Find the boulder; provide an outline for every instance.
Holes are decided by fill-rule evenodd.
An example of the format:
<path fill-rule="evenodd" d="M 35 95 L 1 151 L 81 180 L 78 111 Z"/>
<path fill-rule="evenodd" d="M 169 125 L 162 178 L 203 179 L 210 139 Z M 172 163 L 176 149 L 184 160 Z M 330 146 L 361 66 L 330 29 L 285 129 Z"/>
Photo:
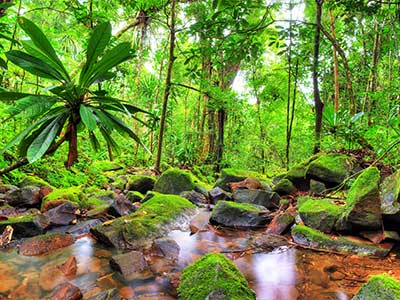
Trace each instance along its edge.
<path fill-rule="evenodd" d="M 253 290 L 250 289 L 245 278 L 231 261 L 222 254 L 211 253 L 204 256 L 183 270 L 180 283 L 178 289 L 179 300 L 223 300 L 227 299 L 248 300 L 255 300 L 256 296 Z"/>
<path fill-rule="evenodd" d="M 400 169 L 398 171 L 391 175 L 386 178 L 383 182 L 381 188 L 381 205 L 382 213 L 386 215 L 394 215 L 400 212 Z"/>
<path fill-rule="evenodd" d="M 31 186 L 28 186 L 21 188 L 11 192 L 7 194 L 6 199 L 7 204 L 8 204 L 15 207 L 38 207 L 40 206 L 41 196 L 40 189 L 39 187 Z"/>
<path fill-rule="evenodd" d="M 360 289 L 353 298 L 353 300 L 370 300 L 374 299 L 378 300 L 396 300 L 400 299 L 400 282 L 393 278 L 384 274 L 380 274 L 382 275 L 377 275 L 371 276 L 367 283 L 363 284 Z"/>
<path fill-rule="evenodd" d="M 68 225 L 74 222 L 76 222 L 76 217 L 77 209 L 75 205 L 69 202 L 67 202 L 45 212 L 44 215 L 48 217 L 50 225 Z"/>
<path fill-rule="evenodd" d="M 137 191 L 141 193 L 141 194 L 145 194 L 149 191 L 153 190 L 156 181 L 153 177 L 149 176 L 141 175 L 132 175 L 128 177 L 128 182 L 126 188 L 126 189 L 130 191 Z"/>
<path fill-rule="evenodd" d="M 174 229 L 179 229 L 184 221 L 188 221 L 189 216 L 193 214 L 195 210 L 195 206 L 186 199 L 175 195 L 166 195 L 153 192 L 151 198 L 141 205 L 137 211 L 127 216 L 121 217 L 97 226 L 91 229 L 92 234 L 102 242 L 120 249 L 130 249 L 134 250 L 143 248 L 155 239 L 164 235 Z"/>
<path fill-rule="evenodd" d="M 294 241 L 299 244 L 313 249 L 321 249 L 336 252 L 351 253 L 360 255 L 365 256 L 369 255 L 383 257 L 387 255 L 390 252 L 391 248 L 385 248 L 378 246 L 370 244 L 358 242 L 349 239 L 344 237 L 337 237 L 333 238 L 330 236 L 321 232 L 306 226 L 302 225 L 297 225 L 292 228 L 291 234 Z"/>
<path fill-rule="evenodd" d="M 175 261 L 179 258 L 180 248 L 178 244 L 175 240 L 167 238 L 159 238 L 154 241 L 151 247 L 151 251 L 152 255 L 153 255 L 164 258 L 168 260 Z"/>
<path fill-rule="evenodd" d="M 252 204 L 242 203 L 238 203 L 231 201 L 224 201 L 220 200 L 222 201 L 218 201 L 213 210 L 210 217 L 210 223 L 230 227 L 253 228 L 258 228 L 263 227 L 272 219 L 270 215 L 268 210 L 264 207 Z"/>
<path fill-rule="evenodd" d="M 231 200 L 231 194 L 219 187 L 216 187 L 214 188 L 208 192 L 209 197 L 212 203 L 215 203 L 220 200 Z"/>
<path fill-rule="evenodd" d="M 8 220 L 0 221 L 0 233 L 9 225 L 13 228 L 13 237 L 18 238 L 30 237 L 38 235 L 43 233 L 45 229 L 49 226 L 50 222 L 48 217 L 44 215 L 36 214 L 27 214 L 23 215 L 18 215 L 14 217 L 7 217 Z"/>
<path fill-rule="evenodd" d="M 74 236 L 80 236 L 89 233 L 91 228 L 101 224 L 103 222 L 98 219 L 90 219 L 86 220 L 80 221 L 77 224 L 57 227 L 52 228 L 46 232 L 53 233 L 68 233 L 73 235 Z"/>
<path fill-rule="evenodd" d="M 297 189 L 296 188 L 292 182 L 288 179 L 287 178 L 283 178 L 274 186 L 273 191 L 279 194 L 280 195 L 287 195 L 295 193 Z"/>
<path fill-rule="evenodd" d="M 185 191 L 180 194 L 180 196 L 187 199 L 191 202 L 196 205 L 202 206 L 203 205 L 208 204 L 209 201 L 208 201 L 207 197 L 200 193 L 195 191 Z"/>
<path fill-rule="evenodd" d="M 272 209 L 274 210 L 279 208 L 280 201 L 280 197 L 277 193 L 261 190 L 256 190 L 240 189 L 235 191 L 232 195 L 233 200 L 240 203 L 246 203 L 260 205 L 265 207 L 268 209 Z"/>
<path fill-rule="evenodd" d="M 137 191 L 128 191 L 126 194 L 126 198 L 133 203 L 138 202 L 142 202 L 144 198 L 144 195 Z"/>
<path fill-rule="evenodd" d="M 108 203 L 110 204 L 117 198 L 117 194 L 114 191 L 110 190 L 97 190 L 88 194 L 87 197 L 88 198 L 90 202 L 96 202 L 96 200 L 100 200 L 104 202 L 104 203 Z"/>
<path fill-rule="evenodd" d="M 136 206 L 122 194 L 121 193 L 114 201 L 109 208 L 108 213 L 113 216 L 118 217 L 125 216 L 137 210 Z"/>
<path fill-rule="evenodd" d="M 45 211 L 67 202 L 72 203 L 81 207 L 83 206 L 84 195 L 81 187 L 77 186 L 77 187 L 64 188 L 56 189 L 45 197 L 42 202 L 42 211 Z"/>
<path fill-rule="evenodd" d="M 79 288 L 75 286 L 70 283 L 64 283 L 60 285 L 56 288 L 56 289 L 52 296 L 51 300 L 79 300 L 83 298 L 83 296 Z"/>
<path fill-rule="evenodd" d="M 26 256 L 35 256 L 44 254 L 49 253 L 62 248 L 69 246 L 73 244 L 75 240 L 72 235 L 64 234 L 45 234 L 47 235 L 42 235 L 34 237 L 24 240 L 20 246 L 19 251 L 20 254 Z"/>
<path fill-rule="evenodd" d="M 333 230 L 336 223 L 342 213 L 343 207 L 336 205 L 329 199 L 315 199 L 310 198 L 301 205 L 298 210 L 300 216 L 305 225 L 322 232 L 329 233 Z"/>
<path fill-rule="evenodd" d="M 381 204 L 379 196 L 379 187 L 380 175 L 379 170 L 375 167 L 371 167 L 364 170 L 355 181 L 351 187 L 348 194 L 344 211 L 337 224 L 337 229 L 342 230 L 351 229 L 355 230 L 359 229 L 368 230 L 380 229 L 382 225 Z"/>
<path fill-rule="evenodd" d="M 326 190 L 327 189 L 325 184 L 322 182 L 312 179 L 310 181 L 310 193 L 313 195 L 319 195 L 323 194 Z"/>
<path fill-rule="evenodd" d="M 135 279 L 142 277 L 144 272 L 148 271 L 148 266 L 142 252 L 138 251 L 133 251 L 126 253 L 112 256 L 110 262 L 110 266 L 114 269 L 121 273 L 126 280 L 130 280 Z"/>
<path fill-rule="evenodd" d="M 154 186 L 154 191 L 159 192 L 165 194 L 173 194 L 178 195 L 185 191 L 190 191 L 195 188 L 195 184 L 193 179 L 193 175 L 188 172 L 173 168 L 171 168 L 164 172 L 160 178 L 156 182 Z"/>
<path fill-rule="evenodd" d="M 274 217 L 270 223 L 267 228 L 266 233 L 271 234 L 282 234 L 294 223 L 295 219 L 289 212 L 283 212 L 278 214 Z"/>
<path fill-rule="evenodd" d="M 219 187 L 226 191 L 230 192 L 232 191 L 230 182 L 231 183 L 237 183 L 247 180 L 245 179 L 250 179 L 251 181 L 256 180 L 260 182 L 262 182 L 265 178 L 265 176 L 256 172 L 231 168 L 226 168 L 221 170 L 221 174 L 215 185 L 215 187 Z"/>
<path fill-rule="evenodd" d="M 287 238 L 279 235 L 266 233 L 262 232 L 263 233 L 256 233 L 253 237 L 252 246 L 254 246 L 257 252 L 260 252 L 271 251 L 277 248 L 282 247 L 289 246 L 289 242 Z"/>
<path fill-rule="evenodd" d="M 232 192 L 235 192 L 236 190 L 243 189 L 253 190 L 262 189 L 264 188 L 263 184 L 258 180 L 254 178 L 246 178 L 245 180 L 238 182 L 233 182 L 226 184 L 231 188 Z M 269 185 L 265 185 L 265 189 L 269 189 Z"/>
<path fill-rule="evenodd" d="M 351 163 L 349 157 L 345 155 L 332 153 L 328 154 L 323 154 L 314 160 L 309 163 L 306 173 L 306 177 L 320 181 L 332 186 L 335 186 L 343 182 L 349 175 L 351 167 Z"/>

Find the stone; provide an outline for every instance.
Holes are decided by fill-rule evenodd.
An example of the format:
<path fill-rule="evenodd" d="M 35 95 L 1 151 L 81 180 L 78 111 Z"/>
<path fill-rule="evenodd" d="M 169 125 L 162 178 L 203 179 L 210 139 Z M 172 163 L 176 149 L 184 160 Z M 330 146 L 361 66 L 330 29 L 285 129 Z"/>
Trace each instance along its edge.
<path fill-rule="evenodd" d="M 193 179 L 193 175 L 188 172 L 173 168 L 171 168 L 164 172 L 154 185 L 154 191 L 159 192 L 165 194 L 173 194 L 178 195 L 185 191 L 190 191 L 195 188 L 195 184 Z"/>
<path fill-rule="evenodd" d="M 142 252 L 138 251 L 133 251 L 126 253 L 112 256 L 110 262 L 110 266 L 114 269 L 121 273 L 125 279 L 130 280 L 138 277 L 140 278 L 144 272 L 148 271 L 148 266 Z"/>
<path fill-rule="evenodd" d="M 63 283 L 57 287 L 53 295 L 52 296 L 51 300 L 79 300 L 83 298 L 83 296 L 79 288 L 75 286 L 70 283 Z"/>
<path fill-rule="evenodd" d="M 371 276 L 367 283 L 363 284 L 359 290 L 353 298 L 353 300 L 370 300 L 374 299 L 378 300 L 396 300 L 400 299 L 400 282 L 393 278 L 384 274 L 380 274 L 382 275 L 377 275 Z"/>
<path fill-rule="evenodd" d="M 104 202 L 104 203 L 108 203 L 111 204 L 117 197 L 117 193 L 116 195 L 115 191 L 109 190 L 98 190 L 92 192 L 87 195 L 88 196 L 86 197 L 94 202 L 96 202 L 96 200 L 100 200 Z"/>
<path fill-rule="evenodd" d="M 262 233 L 260 234 L 255 234 L 253 238 L 253 242 L 252 243 L 256 249 L 256 250 L 265 251 L 270 251 L 277 248 L 282 247 L 288 246 L 289 242 L 287 238 L 283 236 L 278 235 L 274 234 Z"/>
<path fill-rule="evenodd" d="M 274 192 L 279 194 L 280 195 L 287 195 L 295 193 L 297 190 L 293 183 L 288 179 L 287 178 L 283 178 L 274 186 L 273 190 Z"/>
<path fill-rule="evenodd" d="M 126 194 L 126 198 L 131 202 L 133 203 L 138 202 L 142 202 L 144 198 L 144 195 L 137 191 L 128 191 Z"/>
<path fill-rule="evenodd" d="M 167 195 L 153 192 L 151 198 L 140 206 L 137 211 L 127 216 L 121 217 L 94 227 L 91 229 L 91 233 L 100 241 L 121 250 L 129 249 L 134 250 L 143 248 L 155 239 L 160 237 L 172 230 L 181 228 L 181 224 L 189 221 L 189 217 L 195 212 L 195 206 L 186 199 L 175 195 Z"/>
<path fill-rule="evenodd" d="M 121 298 L 117 289 L 115 288 L 105 291 L 102 291 L 91 297 L 86 300 L 121 300 Z"/>
<path fill-rule="evenodd" d="M 129 176 L 128 181 L 126 188 L 129 191 L 137 191 L 144 195 L 145 194 L 149 191 L 153 190 L 156 181 L 153 177 L 149 176 L 141 175 L 133 175 Z"/>
<path fill-rule="evenodd" d="M 58 266 L 58 269 L 66 276 L 75 276 L 77 273 L 77 261 L 75 257 L 76 256 L 70 256 L 66 262 Z"/>
<path fill-rule="evenodd" d="M 40 205 L 41 198 L 40 189 L 39 187 L 31 186 L 27 186 L 22 188 L 21 188 L 7 194 L 6 198 L 7 204 L 8 204 L 15 207 L 39 207 Z"/>
<path fill-rule="evenodd" d="M 54 208 L 49 210 L 44 213 L 49 219 L 50 225 L 68 225 L 76 221 L 76 217 L 77 207 L 73 204 L 69 202 L 66 202 Z"/>
<path fill-rule="evenodd" d="M 191 265 L 185 268 L 182 273 L 181 280 L 178 289 L 178 295 L 180 300 L 227 300 L 225 299 L 255 300 L 256 296 L 253 290 L 250 289 L 244 276 L 231 261 L 222 254 L 211 253 L 202 257 Z"/>
<path fill-rule="evenodd" d="M 7 217 L 7 219 L 0 222 L 0 231 L 3 231 L 7 226 L 11 226 L 13 229 L 13 236 L 18 239 L 20 238 L 29 237 L 35 236 L 43 233 L 45 229 L 49 226 L 50 222 L 47 216 L 39 214 L 35 215 L 36 214 L 29 214 L 25 215 L 18 215 L 14 217 Z"/>
<path fill-rule="evenodd" d="M 370 241 L 376 244 L 378 244 L 385 240 L 400 241 L 400 237 L 398 233 L 395 231 L 390 231 L 384 230 L 386 231 L 376 231 L 360 232 L 360 236 L 361 236 Z"/>
<path fill-rule="evenodd" d="M 327 183 L 326 184 L 335 186 L 341 183 L 349 176 L 351 167 L 351 163 L 349 157 L 345 155 L 332 153 L 328 154 L 323 154 L 314 160 L 309 163 L 307 170 L 306 177 Z"/>
<path fill-rule="evenodd" d="M 268 209 L 275 210 L 279 208 L 280 201 L 280 197 L 277 193 L 260 190 L 256 190 L 240 189 L 235 191 L 232 195 L 233 200 L 240 203 L 246 203 L 260 205 L 265 207 Z"/>
<path fill-rule="evenodd" d="M 42 299 L 41 295 L 41 291 L 38 285 L 31 281 L 24 281 L 8 295 L 8 299 L 19 300 L 28 300 L 26 299 L 33 300 L 40 300 Z"/>
<path fill-rule="evenodd" d="M 319 195 L 323 194 L 326 190 L 327 189 L 325 184 L 322 182 L 312 179 L 310 181 L 310 193 L 313 195 Z"/>
<path fill-rule="evenodd" d="M 42 202 L 42 211 L 46 211 L 57 206 L 62 204 L 68 202 L 78 205 L 79 207 L 83 207 L 84 195 L 81 187 L 77 186 L 72 187 L 56 189 L 45 197 Z"/>
<path fill-rule="evenodd" d="M 185 191 L 180 194 L 180 196 L 187 199 L 194 204 L 199 206 L 208 204 L 209 201 L 206 196 L 198 192 L 194 191 Z"/>
<path fill-rule="evenodd" d="M 298 210 L 300 217 L 304 224 L 314 229 L 318 230 L 322 232 L 329 233 L 334 229 L 335 225 L 341 214 L 344 208 L 336 205 L 329 199 L 315 199 L 307 197 L 307 200 L 300 206 Z"/>
<path fill-rule="evenodd" d="M 274 217 L 270 223 L 267 228 L 266 233 L 271 234 L 278 234 L 278 235 L 282 234 L 294 223 L 295 219 L 289 212 L 283 212 L 278 214 Z"/>
<path fill-rule="evenodd" d="M 48 230 L 47 232 L 52 233 L 68 233 L 73 235 L 74 236 L 80 236 L 89 233 L 91 228 L 92 228 L 103 223 L 103 222 L 98 219 L 88 219 L 90 220 L 85 220 L 81 221 L 74 225 L 62 226 L 58 227 L 54 227 Z"/>
<path fill-rule="evenodd" d="M 178 244 L 175 240 L 167 238 L 161 238 L 154 240 L 154 241 L 150 250 L 152 255 L 153 255 L 167 259 L 172 261 L 176 261 L 178 259 L 180 251 L 180 248 Z"/>
<path fill-rule="evenodd" d="M 400 169 L 398 171 L 384 179 L 384 180 L 381 186 L 381 205 L 382 213 L 386 215 L 394 215 L 400 212 Z"/>
<path fill-rule="evenodd" d="M 355 181 L 349 190 L 344 211 L 337 224 L 337 230 L 345 230 L 347 229 L 356 230 L 360 229 L 365 230 L 373 230 L 382 228 L 381 202 L 379 196 L 379 187 L 380 175 L 379 170 L 375 167 L 371 167 L 364 170 Z"/>
<path fill-rule="evenodd" d="M 228 192 L 232 191 L 230 183 L 236 183 L 241 182 L 249 178 L 258 180 L 259 181 L 263 181 L 261 180 L 265 178 L 265 176 L 256 172 L 255 172 L 244 170 L 230 168 L 226 168 L 221 170 L 221 175 L 217 181 L 214 187 L 219 187 L 224 190 Z"/>
<path fill-rule="evenodd" d="M 212 203 L 215 203 L 220 200 L 231 200 L 231 194 L 219 187 L 216 187 L 214 188 L 208 192 L 209 196 L 210 199 Z"/>
<path fill-rule="evenodd" d="M 121 193 L 114 201 L 109 208 L 108 213 L 113 216 L 118 217 L 128 215 L 133 212 L 136 211 L 136 206 L 130 201 L 122 194 Z"/>
<path fill-rule="evenodd" d="M 241 189 L 255 190 L 259 189 L 263 189 L 262 183 L 258 180 L 254 178 L 246 178 L 245 180 L 238 182 L 232 182 L 227 184 L 231 189 L 232 192 L 236 192 L 234 191 Z"/>
<path fill-rule="evenodd" d="M 35 256 L 44 254 L 49 253 L 54 251 L 71 245 L 74 243 L 74 239 L 72 235 L 64 234 L 45 234 L 47 235 L 42 235 L 34 237 L 24 240 L 20 246 L 19 251 L 19 255 L 30 256 Z"/>
<path fill-rule="evenodd" d="M 268 210 L 264 207 L 252 204 L 242 203 L 238 203 L 230 201 L 218 201 L 213 210 L 210 217 L 210 222 L 213 224 L 225 226 L 229 227 L 252 228 L 259 228 L 263 227 L 272 219 L 270 215 Z"/>
<path fill-rule="evenodd" d="M 354 241 L 344 237 L 337 237 L 333 238 L 328 235 L 316 230 L 306 226 L 302 225 L 297 225 L 292 228 L 291 234 L 293 239 L 297 244 L 308 247 L 314 249 L 320 249 L 335 252 L 351 253 L 363 256 L 373 256 L 384 257 L 390 252 L 391 248 L 385 248 L 378 246 Z"/>

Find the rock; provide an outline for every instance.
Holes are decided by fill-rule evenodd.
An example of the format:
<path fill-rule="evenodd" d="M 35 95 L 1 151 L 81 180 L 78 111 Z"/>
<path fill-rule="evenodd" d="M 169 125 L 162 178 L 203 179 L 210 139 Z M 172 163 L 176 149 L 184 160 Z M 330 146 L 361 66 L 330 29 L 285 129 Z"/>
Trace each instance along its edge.
<path fill-rule="evenodd" d="M 259 189 L 263 189 L 262 183 L 258 180 L 253 178 L 246 178 L 245 180 L 238 182 L 232 182 L 227 184 L 231 189 L 232 192 L 236 192 L 234 191 L 241 189 L 255 190 Z"/>
<path fill-rule="evenodd" d="M 39 215 L 31 214 L 25 215 L 20 215 L 13 217 L 7 217 L 8 220 L 0 221 L 0 231 L 2 232 L 7 226 L 11 226 L 13 229 L 13 236 L 16 238 L 30 237 L 38 235 L 43 233 L 50 223 L 48 217 L 44 215 L 38 214 Z"/>
<path fill-rule="evenodd" d="M 110 266 L 122 274 L 126 280 L 131 280 L 136 278 L 140 278 L 144 272 L 148 271 L 148 266 L 145 260 L 142 252 L 138 251 L 132 251 L 130 252 L 113 256 L 110 261 Z"/>
<path fill-rule="evenodd" d="M 315 199 L 307 197 L 307 200 L 299 207 L 298 211 L 301 218 L 305 225 L 322 232 L 329 233 L 334 229 L 336 222 L 339 218 L 344 208 L 336 205 L 329 199 Z"/>
<path fill-rule="evenodd" d="M 117 289 L 115 288 L 105 291 L 103 291 L 87 299 L 88 300 L 121 300 L 121 298 Z"/>
<path fill-rule="evenodd" d="M 152 256 L 153 255 L 167 259 L 173 261 L 177 260 L 179 256 L 180 248 L 176 241 L 168 238 L 161 238 L 154 240 L 151 249 Z"/>
<path fill-rule="evenodd" d="M 255 300 L 256 296 L 253 290 L 250 289 L 245 278 L 231 261 L 221 254 L 210 253 L 204 256 L 183 270 L 180 283 L 178 289 L 179 300 L 221 300 L 230 299 L 251 300 Z"/>
<path fill-rule="evenodd" d="M 40 300 L 42 299 L 41 295 L 41 291 L 38 285 L 31 281 L 24 281 L 10 293 L 7 299 L 20 300 L 28 300 L 26 299 L 33 300 Z"/>
<path fill-rule="evenodd" d="M 297 190 L 293 183 L 288 179 L 284 178 L 277 183 L 273 189 L 273 191 L 279 194 L 280 195 L 287 195 L 295 193 Z"/>
<path fill-rule="evenodd" d="M 58 269 L 66 276 L 75 276 L 77 273 L 77 261 L 75 257 L 76 256 L 71 256 L 66 262 L 58 266 Z"/>
<path fill-rule="evenodd" d="M 51 300 L 78 300 L 82 299 L 83 296 L 79 288 L 75 286 L 70 283 L 64 283 L 62 284 L 56 288 L 56 290 L 52 296 Z"/>
<path fill-rule="evenodd" d="M 39 207 L 40 205 L 41 198 L 40 189 L 39 187 L 31 186 L 27 186 L 20 189 L 18 189 L 12 192 L 7 194 L 6 198 L 7 204 L 8 204 L 15 207 Z"/>
<path fill-rule="evenodd" d="M 51 189 L 54 189 L 49 183 L 42 179 L 36 176 L 27 176 L 21 181 L 19 185 L 20 187 L 21 188 L 29 186 L 38 187 L 38 188 L 47 187 Z"/>
<path fill-rule="evenodd" d="M 185 191 L 180 194 L 180 196 L 187 199 L 191 202 L 196 205 L 203 205 L 208 204 L 209 201 L 208 201 L 207 197 L 200 193 L 195 191 Z"/>
<path fill-rule="evenodd" d="M 360 231 L 360 236 L 361 236 L 370 241 L 376 244 L 378 244 L 385 240 L 387 240 L 400 241 L 400 238 L 399 234 L 395 231 L 386 231 L 385 229 L 385 231 L 361 232 Z"/>
<path fill-rule="evenodd" d="M 264 207 L 256 205 L 244 203 L 238 203 L 230 201 L 224 201 L 220 200 L 222 201 L 218 201 L 213 210 L 210 217 L 210 223 L 230 227 L 253 228 L 257 228 L 264 227 L 271 219 L 268 213 L 270 213 Z"/>
<path fill-rule="evenodd" d="M 381 207 L 379 195 L 379 187 L 380 175 L 379 170 L 375 167 L 370 167 L 363 171 L 363 172 L 355 181 L 349 191 L 344 211 L 338 222 L 337 229 L 339 230 L 350 229 L 357 230 L 355 229 L 371 230 L 380 229 L 382 225 Z"/>
<path fill-rule="evenodd" d="M 324 154 L 320 155 L 316 160 L 311 161 L 307 168 L 306 177 L 320 181 L 332 186 L 335 186 L 343 182 L 349 175 L 351 167 L 351 163 L 348 156 L 332 153 L 328 154 Z"/>
<path fill-rule="evenodd" d="M 112 190 L 118 191 L 122 191 L 126 189 L 125 188 L 128 182 L 128 176 L 124 175 L 120 175 L 112 178 L 112 182 L 110 186 Z"/>
<path fill-rule="evenodd" d="M 19 189 L 17 188 L 19 187 L 17 187 L 13 185 L 0 184 L 0 194 L 4 196 L 5 195 L 13 192 Z"/>
<path fill-rule="evenodd" d="M 195 206 L 186 199 L 175 195 L 165 195 L 157 193 L 152 193 L 153 197 L 141 205 L 137 211 L 127 216 L 121 217 L 101 225 L 96 226 L 90 230 L 96 238 L 102 242 L 120 249 L 138 249 L 142 248 L 150 243 L 155 239 L 164 235 L 171 230 L 180 228 L 181 225 L 176 221 L 187 221 L 189 215 L 193 214 L 195 210 Z"/>
<path fill-rule="evenodd" d="M 111 204 L 117 197 L 117 193 L 116 195 L 115 191 L 109 190 L 98 190 L 88 194 L 87 197 L 89 202 L 98 202 L 95 200 L 100 200 L 104 202 L 104 203 Z"/>
<path fill-rule="evenodd" d="M 230 185 L 230 183 L 235 183 L 243 181 L 248 178 L 254 178 L 252 179 L 260 178 L 263 176 L 262 175 L 255 172 L 248 171 L 230 168 L 226 168 L 228 169 L 222 169 L 220 178 L 216 181 L 215 187 L 219 187 L 224 190 L 228 192 L 232 192 Z"/>
<path fill-rule="evenodd" d="M 385 248 L 369 244 L 362 243 L 360 242 L 356 242 L 344 237 L 331 238 L 330 236 L 323 233 L 314 229 L 301 225 L 297 225 L 292 228 L 292 237 L 295 242 L 301 245 L 315 249 L 321 249 L 336 252 L 353 253 L 364 256 L 369 255 L 383 257 L 387 255 L 390 252 L 391 248 Z"/>
<path fill-rule="evenodd" d="M 77 186 L 77 187 L 64 188 L 56 189 L 45 197 L 42 202 L 42 211 L 46 211 L 64 203 L 69 202 L 77 205 L 82 207 L 83 205 L 84 196 L 81 187 Z"/>
<path fill-rule="evenodd" d="M 69 202 L 66 202 L 54 208 L 49 210 L 44 213 L 49 219 L 50 223 L 50 225 L 68 225 L 75 221 L 76 221 L 76 213 L 77 209 L 75 205 Z"/>
<path fill-rule="evenodd" d="M 390 176 L 387 177 L 383 182 L 381 188 L 381 205 L 382 213 L 386 215 L 394 215 L 400 212 L 400 169 Z"/>
<path fill-rule="evenodd" d="M 270 251 L 276 248 L 287 246 L 289 245 L 289 242 L 287 238 L 276 234 L 260 233 L 262 234 L 255 234 L 254 236 L 254 240 L 252 243 L 256 248 L 262 250 L 260 251 L 264 251 L 266 250 Z"/>
<path fill-rule="evenodd" d="M 91 228 L 101 224 L 104 223 L 98 219 L 90 219 L 88 220 L 80 221 L 80 222 L 74 225 L 65 226 L 57 227 L 52 228 L 46 232 L 53 233 L 68 233 L 77 236 L 83 235 L 89 233 Z"/>
<path fill-rule="evenodd" d="M 117 217 L 124 216 L 136 211 L 136 206 L 130 201 L 122 194 L 117 197 L 117 198 L 112 204 L 107 212 L 111 215 Z"/>
<path fill-rule="evenodd" d="M 220 187 L 216 187 L 214 188 L 207 193 L 209 193 L 209 197 L 212 203 L 215 203 L 220 200 L 231 200 L 231 194 L 230 194 L 221 188 Z"/>
<path fill-rule="evenodd" d="M 183 171 L 178 169 L 172 168 L 165 171 L 162 175 L 156 182 L 154 186 L 154 191 L 166 194 L 173 194 L 178 195 L 182 192 L 186 191 L 190 191 L 195 188 L 195 184 L 193 179 L 193 175 L 188 172 Z"/>
<path fill-rule="evenodd" d="M 138 202 L 142 202 L 144 198 L 144 195 L 137 191 L 128 191 L 126 194 L 126 198 L 131 202 L 133 203 Z"/>
<path fill-rule="evenodd" d="M 47 235 L 42 235 L 34 237 L 24 240 L 19 249 L 19 254 L 26 256 L 35 256 L 52 252 L 58 249 L 66 247 L 71 245 L 74 243 L 74 239 L 72 235 L 62 234 L 45 234 Z"/>
<path fill-rule="evenodd" d="M 277 193 L 260 190 L 252 190 L 240 189 L 235 191 L 232 195 L 232 197 L 236 202 L 254 204 L 263 206 L 269 209 L 275 210 L 279 208 L 280 198 Z"/>
<path fill-rule="evenodd" d="M 153 177 L 149 176 L 141 175 L 133 175 L 128 178 L 128 182 L 126 188 L 130 191 L 137 191 L 144 195 L 145 194 L 149 191 L 153 190 L 156 181 Z"/>
<path fill-rule="evenodd" d="M 363 284 L 360 289 L 353 298 L 353 300 L 370 300 L 374 299 L 378 300 L 396 300 L 400 299 L 400 282 L 393 278 L 384 274 L 380 274 L 382 275 L 377 275 L 371 276 L 367 283 Z"/>
<path fill-rule="evenodd" d="M 295 218 L 288 212 L 282 212 L 274 217 L 270 223 L 267 228 L 266 233 L 271 234 L 277 234 L 279 235 L 284 233 L 294 222 Z"/>
<path fill-rule="evenodd" d="M 310 181 L 310 193 L 313 195 L 319 195 L 323 194 L 326 190 L 327 189 L 325 184 L 322 182 L 312 179 Z"/>

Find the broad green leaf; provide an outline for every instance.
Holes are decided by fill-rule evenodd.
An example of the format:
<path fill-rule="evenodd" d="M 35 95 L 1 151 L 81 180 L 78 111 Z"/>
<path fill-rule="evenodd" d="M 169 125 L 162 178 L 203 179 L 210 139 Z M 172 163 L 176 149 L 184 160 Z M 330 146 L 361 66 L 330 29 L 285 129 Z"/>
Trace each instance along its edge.
<path fill-rule="evenodd" d="M 7 70 L 7 65 L 6 61 L 4 61 L 1 57 L 0 60 L 0 69 Z"/>
<path fill-rule="evenodd" d="M 23 93 L 14 92 L 4 91 L 0 91 L 0 101 L 13 101 L 24 98 L 28 96 L 31 96 L 31 94 Z"/>
<path fill-rule="evenodd" d="M 100 147 L 100 144 L 96 136 L 93 131 L 89 131 L 89 135 L 90 141 L 92 146 L 95 151 L 98 151 Z"/>
<path fill-rule="evenodd" d="M 105 140 L 108 146 L 110 147 L 111 151 L 115 151 L 113 152 L 118 153 L 120 152 L 120 148 L 113 138 L 112 139 L 111 132 L 105 128 L 100 126 L 99 128 L 100 132 Z"/>
<path fill-rule="evenodd" d="M 13 105 L 7 108 L 4 112 L 10 115 L 9 119 L 10 118 L 15 116 L 25 111 L 27 118 L 34 118 L 46 112 L 58 101 L 57 97 L 46 96 L 42 95 L 30 95 L 26 97 L 21 99 L 20 99 Z"/>
<path fill-rule="evenodd" d="M 84 124 L 88 129 L 90 131 L 91 131 L 95 130 L 97 126 L 97 122 L 96 117 L 93 113 L 90 107 L 84 106 L 86 105 L 81 105 L 80 108 L 80 115 L 82 120 Z"/>

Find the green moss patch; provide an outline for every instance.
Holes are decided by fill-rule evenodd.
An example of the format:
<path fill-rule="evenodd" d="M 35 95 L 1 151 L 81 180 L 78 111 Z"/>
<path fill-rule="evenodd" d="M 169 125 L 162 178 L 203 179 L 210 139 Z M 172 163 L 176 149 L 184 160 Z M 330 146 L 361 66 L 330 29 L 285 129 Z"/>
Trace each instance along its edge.
<path fill-rule="evenodd" d="M 257 295 L 248 286 L 248 284 L 245 278 L 231 261 L 221 254 L 210 253 L 204 256 L 191 265 L 184 269 L 178 289 L 179 299 L 184 300 L 224 299 L 235 300 L 255 300 Z"/>
<path fill-rule="evenodd" d="M 24 187 L 28 186 L 43 187 L 48 187 L 54 189 L 49 183 L 42 179 L 36 176 L 28 176 L 24 178 L 19 185 L 21 188 Z"/>
<path fill-rule="evenodd" d="M 93 198 L 87 198 L 81 186 L 72 186 L 74 187 L 55 189 L 42 200 L 42 210 L 46 210 L 49 207 L 51 207 L 51 202 L 70 202 L 76 205 L 81 208 L 92 208 L 105 203 L 101 199 Z"/>
<path fill-rule="evenodd" d="M 156 182 L 154 186 L 154 191 L 166 194 L 174 194 L 179 195 L 181 192 L 193 190 L 195 187 L 195 183 L 193 179 L 193 175 L 189 172 L 180 170 L 175 168 L 171 168 L 164 172 L 160 178 Z"/>
<path fill-rule="evenodd" d="M 360 289 L 354 297 L 353 300 L 370 300 L 374 299 L 378 300 L 400 300 L 400 282 L 389 276 L 384 274 L 379 275 L 371 276 L 367 283 L 363 284 Z"/>
<path fill-rule="evenodd" d="M 310 163 L 307 169 L 306 176 L 312 178 L 328 183 L 340 184 L 347 177 L 348 177 L 351 165 L 350 166 L 350 161 L 348 156 L 331 153 L 329 154 L 321 155 Z"/>

